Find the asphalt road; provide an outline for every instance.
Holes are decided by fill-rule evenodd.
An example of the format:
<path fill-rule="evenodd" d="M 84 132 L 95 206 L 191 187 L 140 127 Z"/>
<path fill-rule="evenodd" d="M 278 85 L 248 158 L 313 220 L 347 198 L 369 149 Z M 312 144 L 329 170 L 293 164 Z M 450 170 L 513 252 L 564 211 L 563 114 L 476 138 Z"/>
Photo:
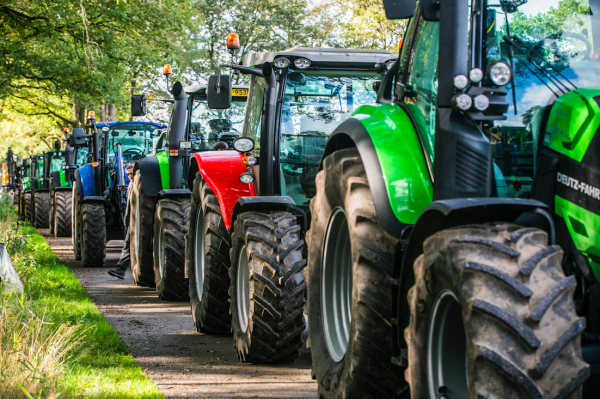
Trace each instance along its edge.
<path fill-rule="evenodd" d="M 188 302 L 169 302 L 160 300 L 154 290 L 136 286 L 129 272 L 124 281 L 111 277 L 106 272 L 118 262 L 122 241 L 112 241 L 107 244 L 107 268 L 84 268 L 74 258 L 70 238 L 50 238 L 48 230 L 39 229 L 54 251 L 64 263 L 72 269 L 75 275 L 90 294 L 98 308 L 128 346 L 137 363 L 142 367 L 167 398 L 317 398 L 317 384 L 310 376 L 311 360 L 307 352 L 294 362 L 277 365 L 258 365 L 239 362 L 230 336 L 214 336 L 197 333 L 193 325 Z"/>

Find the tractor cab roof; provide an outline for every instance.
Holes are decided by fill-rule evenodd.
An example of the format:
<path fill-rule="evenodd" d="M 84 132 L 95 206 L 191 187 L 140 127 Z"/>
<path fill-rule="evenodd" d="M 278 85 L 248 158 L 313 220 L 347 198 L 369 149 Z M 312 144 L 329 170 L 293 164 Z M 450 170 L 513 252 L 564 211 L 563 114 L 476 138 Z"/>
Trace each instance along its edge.
<path fill-rule="evenodd" d="M 325 48 L 295 47 L 277 52 L 262 52 L 246 54 L 243 58 L 242 63 L 245 66 L 259 66 L 267 62 L 273 62 L 274 59 L 284 57 L 288 59 L 293 68 L 294 59 L 303 58 L 310 60 L 310 65 L 307 69 L 329 68 L 354 69 L 374 69 L 376 64 L 396 60 L 399 56 L 387 50 L 357 49 Z"/>

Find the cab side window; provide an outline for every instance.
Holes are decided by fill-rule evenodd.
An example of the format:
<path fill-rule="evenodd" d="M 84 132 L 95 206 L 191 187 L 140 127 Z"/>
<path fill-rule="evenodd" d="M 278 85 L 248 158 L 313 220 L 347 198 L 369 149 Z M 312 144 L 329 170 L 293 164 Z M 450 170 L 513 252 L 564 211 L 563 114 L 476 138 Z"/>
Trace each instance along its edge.
<path fill-rule="evenodd" d="M 260 136 L 263 102 L 263 98 L 265 87 L 265 83 L 264 79 L 256 76 L 252 76 L 250 87 L 249 102 L 247 112 L 247 122 L 245 126 L 244 136 L 254 140 L 255 146 L 252 152 L 259 155 L 260 145 Z"/>
<path fill-rule="evenodd" d="M 406 96 L 404 102 L 411 111 L 415 119 L 426 148 L 431 164 L 433 164 L 434 153 L 435 119 L 437 103 L 438 81 L 438 72 L 439 22 L 429 22 L 420 18 L 416 30 L 416 37 L 409 55 L 407 85 L 411 88 L 413 93 L 411 97 Z"/>

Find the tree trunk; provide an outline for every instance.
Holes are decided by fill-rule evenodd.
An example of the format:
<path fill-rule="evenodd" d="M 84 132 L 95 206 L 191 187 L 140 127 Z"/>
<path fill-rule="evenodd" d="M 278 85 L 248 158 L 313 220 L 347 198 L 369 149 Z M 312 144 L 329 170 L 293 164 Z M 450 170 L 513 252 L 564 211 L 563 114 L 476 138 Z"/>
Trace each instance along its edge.
<path fill-rule="evenodd" d="M 116 105 L 114 104 L 110 104 L 109 109 L 109 116 L 108 121 L 111 122 L 115 122 L 116 120 Z"/>

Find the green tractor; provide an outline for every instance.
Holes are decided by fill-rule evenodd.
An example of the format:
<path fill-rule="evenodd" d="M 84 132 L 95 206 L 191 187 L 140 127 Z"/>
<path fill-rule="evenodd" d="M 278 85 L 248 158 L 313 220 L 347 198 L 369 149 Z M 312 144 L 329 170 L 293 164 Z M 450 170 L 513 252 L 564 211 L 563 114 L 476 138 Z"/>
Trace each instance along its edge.
<path fill-rule="evenodd" d="M 24 220 L 26 217 L 26 192 L 30 190 L 30 166 L 29 159 L 24 158 L 21 162 L 21 165 L 19 169 L 19 181 L 18 204 L 18 211 L 20 219 Z M 30 193 L 27 194 L 30 199 Z"/>
<path fill-rule="evenodd" d="M 54 155 L 48 157 L 49 189 L 49 222 L 50 234 L 54 234 L 57 237 L 70 237 L 72 228 L 72 194 L 74 175 L 74 171 L 80 166 L 87 162 L 87 148 L 83 147 L 73 147 L 67 144 L 64 150 L 61 150 L 61 143 L 58 139 L 55 143 L 55 151 Z M 68 134 L 68 128 L 65 128 L 65 133 Z"/>
<path fill-rule="evenodd" d="M 43 153 L 38 155 L 32 155 L 29 166 L 29 190 L 25 191 L 24 196 L 26 219 L 35 227 L 43 228 L 47 227 L 47 211 L 48 207 L 44 201 L 45 195 L 44 191 L 42 191 L 38 197 L 38 202 L 36 202 L 36 197 L 35 195 L 38 190 L 43 190 L 43 183 L 44 155 Z M 38 207 L 42 216 L 36 221 L 36 211 Z"/>
<path fill-rule="evenodd" d="M 600 251 L 598 131 L 600 106 L 600 0 L 555 2 L 516 0 L 487 1 L 449 0 L 383 0 L 388 19 L 410 19 L 397 63 L 381 82 L 378 104 L 362 106 L 333 132 L 327 144 L 316 180 L 316 195 L 311 201 L 311 226 L 307 235 L 309 344 L 320 398 L 576 398 L 589 375 L 600 371 Z"/>
<path fill-rule="evenodd" d="M 184 87 L 177 81 L 171 90 L 173 106 L 168 129 L 154 155 L 136 161 L 134 168 L 134 181 L 131 193 L 130 239 L 131 267 L 134 280 L 139 285 L 155 287 L 160 298 L 167 300 L 184 300 L 188 298 L 188 281 L 185 275 L 185 236 L 188 229 L 191 187 L 188 177 L 190 172 L 190 158 L 194 153 L 208 151 L 218 148 L 225 149 L 232 145 L 234 140 L 241 135 L 241 128 L 244 122 L 248 88 L 243 86 L 234 87 L 236 94 L 233 98 L 233 106 L 227 111 L 214 111 L 208 108 L 206 86 L 197 85 Z M 144 95 L 132 96 L 132 116 L 145 116 L 146 100 Z M 165 76 L 170 76 L 170 67 L 165 66 Z"/>

